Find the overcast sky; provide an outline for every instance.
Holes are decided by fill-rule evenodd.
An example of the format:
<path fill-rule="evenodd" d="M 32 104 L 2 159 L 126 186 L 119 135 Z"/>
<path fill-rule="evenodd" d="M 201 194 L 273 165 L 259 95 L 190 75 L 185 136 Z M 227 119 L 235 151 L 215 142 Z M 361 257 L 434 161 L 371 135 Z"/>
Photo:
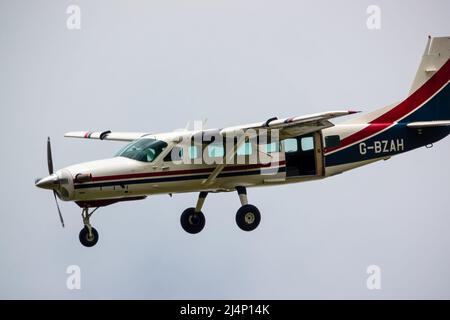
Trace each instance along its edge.
<path fill-rule="evenodd" d="M 337 109 L 372 110 L 406 97 L 429 35 L 442 36 L 450 35 L 450 1 L 349 1 L 247 0 L 123 1 L 99 0 L 46 1 L 0 0 L 0 133 L 2 148 L 0 198 L 0 298 L 148 298 L 209 299 L 390 298 L 450 298 L 450 223 L 449 170 L 450 138 L 435 144 L 433 149 L 421 149 L 318 182 L 248 190 L 250 203 L 259 207 L 263 220 L 256 231 L 246 234 L 235 225 L 235 214 L 240 205 L 236 193 L 212 194 L 205 203 L 206 228 L 195 237 L 182 231 L 178 218 L 184 209 L 195 205 L 197 194 L 150 197 L 143 201 L 118 204 L 100 209 L 91 220 L 101 236 L 98 245 L 92 248 L 82 247 L 77 238 L 82 225 L 81 210 L 72 203 L 61 203 L 67 228 L 61 229 L 51 192 L 34 188 L 34 179 L 47 173 L 45 144 L 47 135 L 52 137 L 55 168 L 112 156 L 123 144 L 115 142 L 83 141 L 62 138 L 65 132 L 76 130 L 101 130 L 162 132 L 184 127 L 188 121 L 208 119 L 208 127 L 219 127 Z M 366 267 L 377 264 L 381 269 L 381 290 L 366 289 Z M 68 30 L 66 8 L 73 3 L 81 8 L 81 30 Z M 366 8 L 373 3 L 381 8 L 381 30 L 368 30 Z M 81 290 L 67 290 L 67 266 L 78 265 L 81 269 Z"/>

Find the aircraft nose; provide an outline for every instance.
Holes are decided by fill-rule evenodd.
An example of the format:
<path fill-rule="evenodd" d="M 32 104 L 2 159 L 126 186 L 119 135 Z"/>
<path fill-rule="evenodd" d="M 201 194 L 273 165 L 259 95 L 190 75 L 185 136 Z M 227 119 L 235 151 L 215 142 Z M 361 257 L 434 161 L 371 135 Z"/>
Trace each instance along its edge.
<path fill-rule="evenodd" d="M 55 173 L 44 178 L 36 180 L 35 182 L 35 186 L 40 188 L 45 189 L 52 190 L 57 188 L 58 186 L 58 177 Z"/>

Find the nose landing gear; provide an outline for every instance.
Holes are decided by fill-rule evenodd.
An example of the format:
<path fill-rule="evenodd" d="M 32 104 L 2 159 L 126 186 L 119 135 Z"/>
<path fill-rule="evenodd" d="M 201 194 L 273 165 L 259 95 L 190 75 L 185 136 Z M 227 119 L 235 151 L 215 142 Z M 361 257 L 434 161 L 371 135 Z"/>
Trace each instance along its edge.
<path fill-rule="evenodd" d="M 91 226 L 90 222 L 90 218 L 93 214 L 98 208 L 94 209 L 90 214 L 89 211 L 89 207 L 84 207 L 82 213 L 82 217 L 84 225 L 84 228 L 80 231 L 79 235 L 79 239 L 82 245 L 86 247 L 90 247 L 94 246 L 98 242 L 99 236 L 97 230 L 93 227 Z"/>

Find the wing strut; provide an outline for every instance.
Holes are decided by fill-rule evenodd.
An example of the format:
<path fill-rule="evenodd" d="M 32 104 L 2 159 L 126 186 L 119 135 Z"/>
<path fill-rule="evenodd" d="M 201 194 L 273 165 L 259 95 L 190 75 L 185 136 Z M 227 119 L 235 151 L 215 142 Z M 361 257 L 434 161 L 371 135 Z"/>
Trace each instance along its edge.
<path fill-rule="evenodd" d="M 238 138 L 238 140 L 236 144 L 233 143 L 233 148 L 223 156 L 223 163 L 219 164 L 209 176 L 208 178 L 202 181 L 203 186 L 204 185 L 209 185 L 213 183 L 218 176 L 225 168 L 233 158 L 236 154 L 238 149 L 244 144 L 246 139 L 245 135 L 243 136 Z"/>

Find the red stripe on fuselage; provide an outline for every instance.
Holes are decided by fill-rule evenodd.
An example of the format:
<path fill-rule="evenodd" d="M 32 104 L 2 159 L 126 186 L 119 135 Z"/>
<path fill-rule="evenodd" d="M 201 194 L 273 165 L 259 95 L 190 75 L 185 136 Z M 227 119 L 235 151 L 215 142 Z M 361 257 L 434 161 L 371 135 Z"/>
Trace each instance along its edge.
<path fill-rule="evenodd" d="M 383 114 L 377 118 L 369 122 L 367 127 L 343 139 L 338 147 L 325 149 L 325 153 L 333 152 L 346 147 L 356 142 L 367 138 L 387 128 L 395 122 L 400 120 L 413 111 L 429 99 L 449 81 L 450 77 L 450 58 L 428 81 L 412 94 L 392 109 Z"/>
<path fill-rule="evenodd" d="M 131 174 L 119 175 L 105 176 L 93 177 L 91 181 L 94 182 L 98 181 L 115 180 L 142 178 L 174 175 L 193 174 L 208 173 L 213 172 L 215 168 L 205 168 L 203 169 L 198 169 L 180 170 L 163 172 L 145 173 Z M 272 166 L 281 166 L 285 165 L 285 161 L 281 161 L 277 163 L 262 164 L 242 165 L 237 165 L 224 168 L 223 172 L 224 171 L 243 170 L 259 168 L 269 168 Z"/>

